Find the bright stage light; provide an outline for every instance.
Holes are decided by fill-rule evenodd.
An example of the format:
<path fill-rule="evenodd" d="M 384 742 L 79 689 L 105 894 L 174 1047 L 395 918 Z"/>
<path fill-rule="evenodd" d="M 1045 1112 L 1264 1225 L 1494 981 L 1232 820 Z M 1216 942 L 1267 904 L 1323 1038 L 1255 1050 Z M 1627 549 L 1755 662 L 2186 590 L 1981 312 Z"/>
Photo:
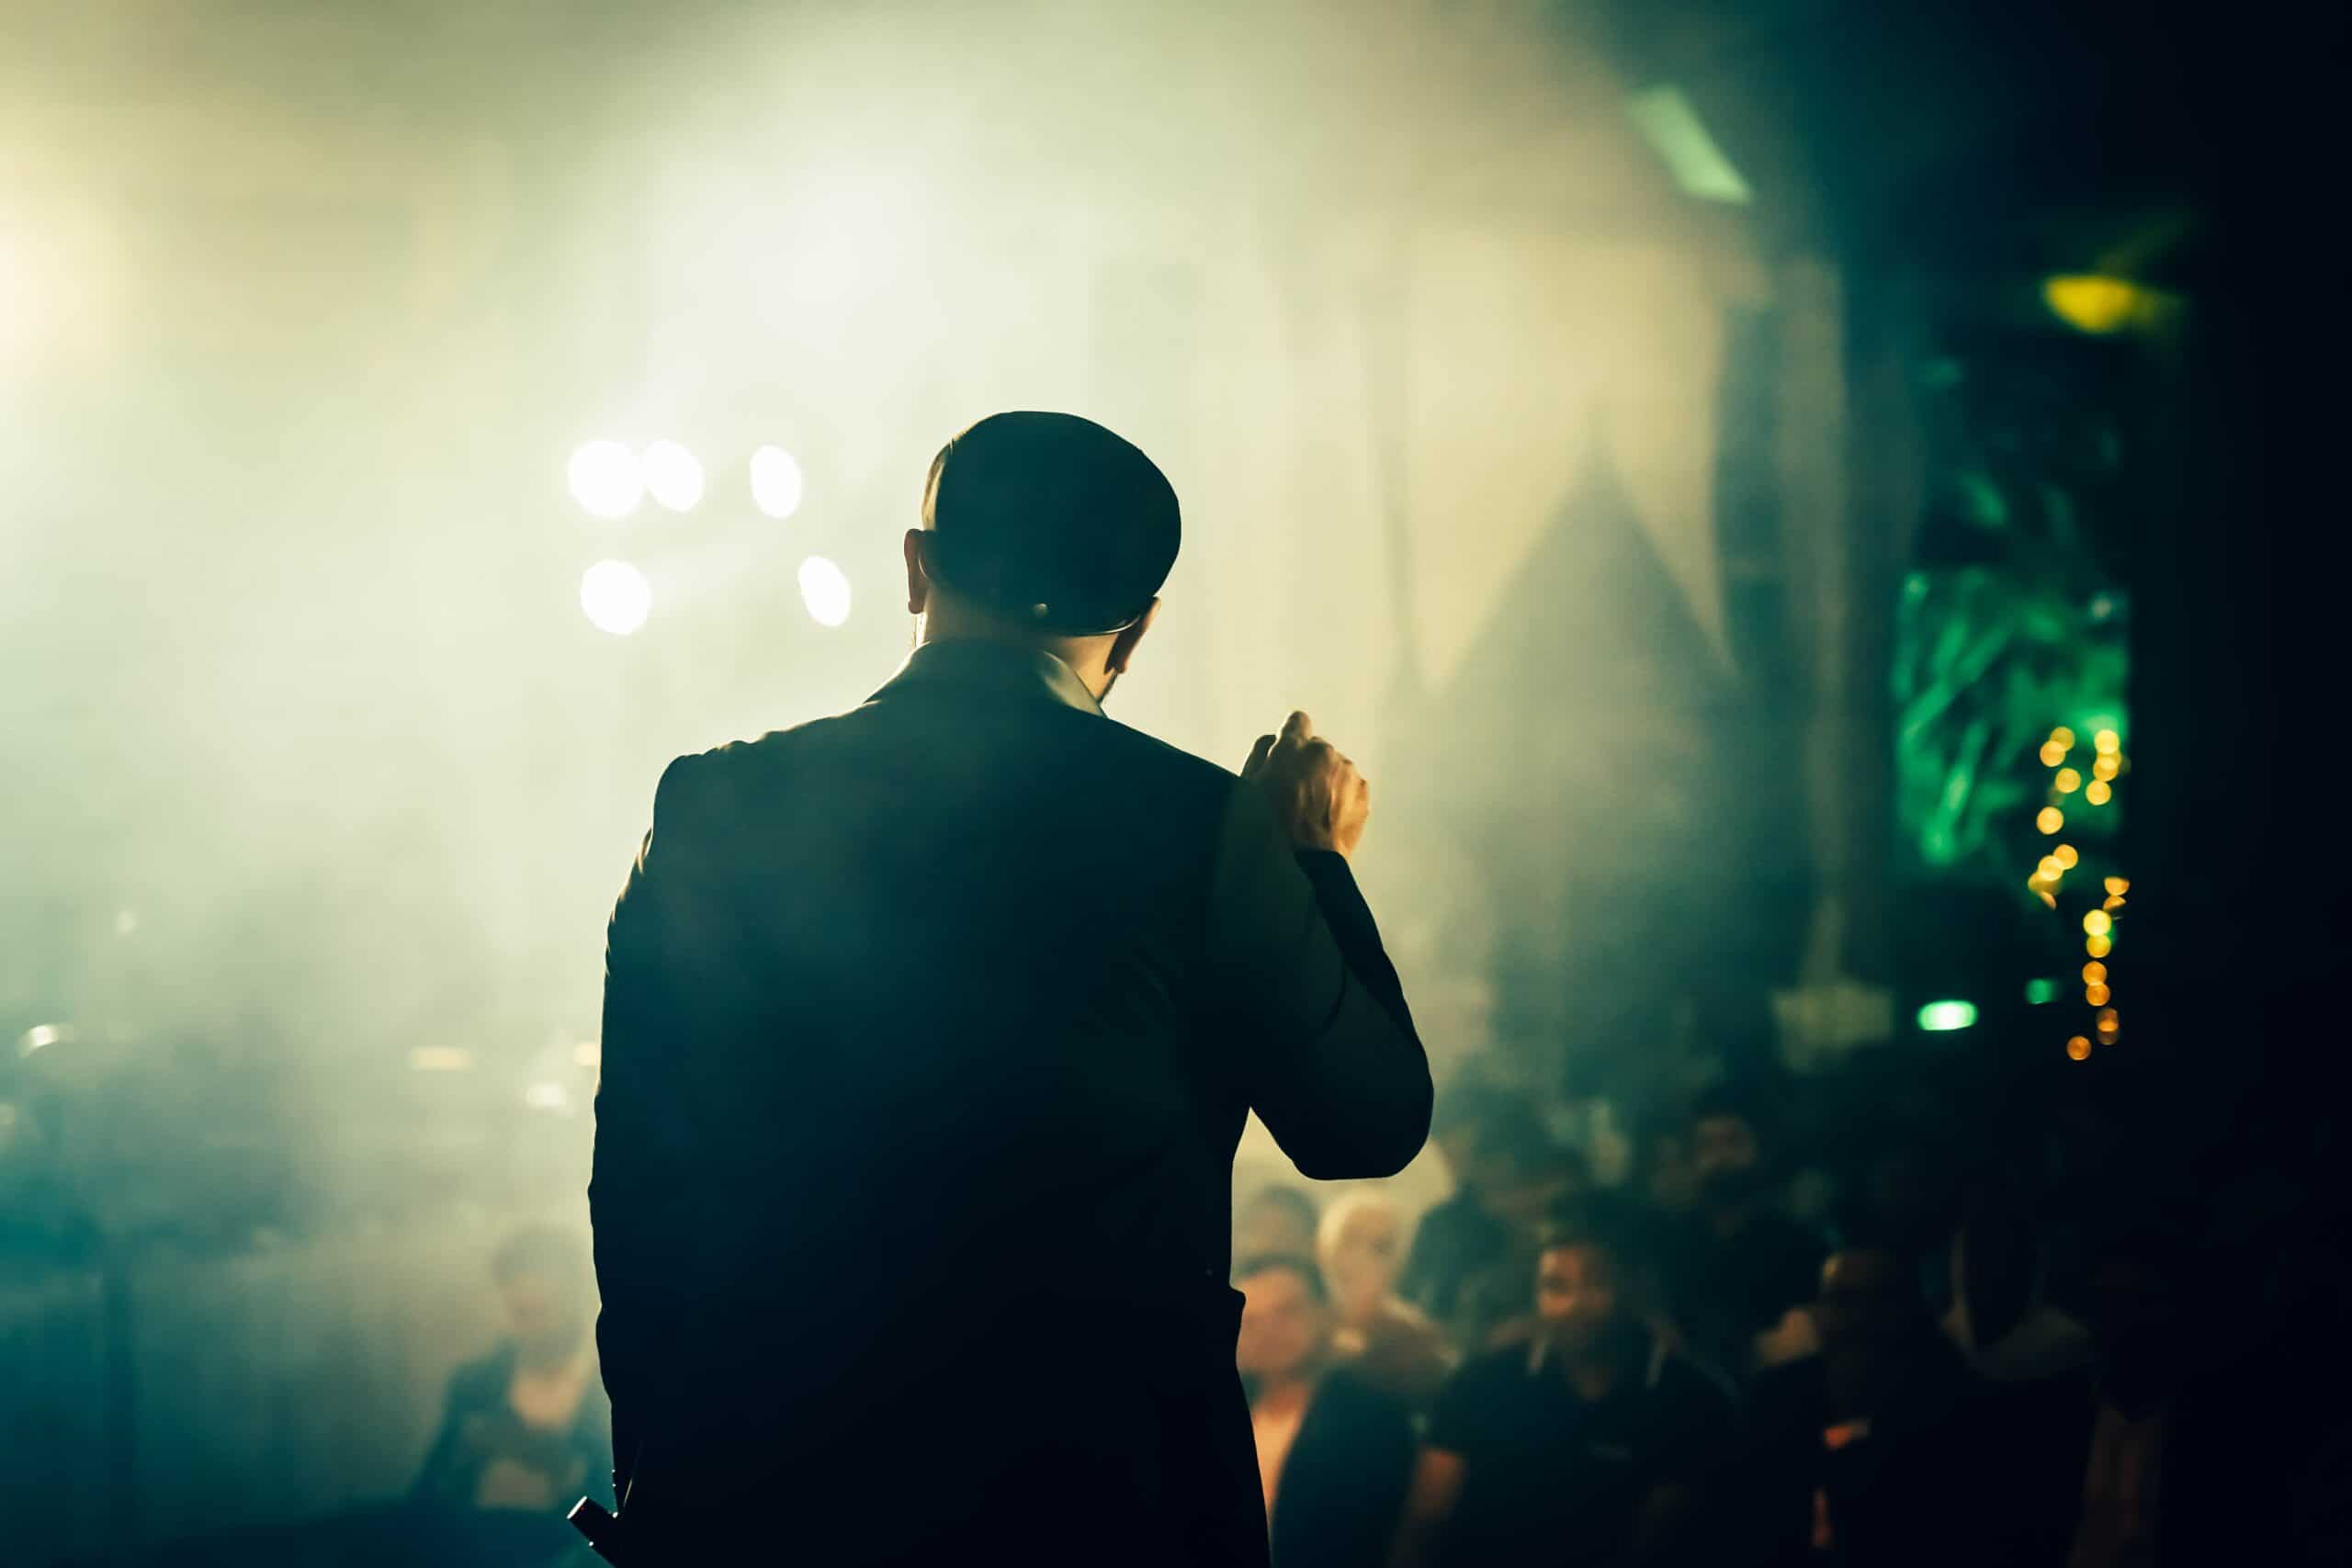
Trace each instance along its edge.
<path fill-rule="evenodd" d="M 851 614 L 851 583 L 836 564 L 822 556 L 812 556 L 805 559 L 798 570 L 798 581 L 808 613 L 820 625 L 831 627 L 842 626 Z"/>
<path fill-rule="evenodd" d="M 1977 1021 L 1979 1011 L 1973 1003 L 1963 999 L 1948 999 L 1929 1002 L 1919 1009 L 1917 1017 L 1917 1027 L 1924 1032 L 1953 1032 L 1973 1027 Z"/>
<path fill-rule="evenodd" d="M 597 562 L 586 570 L 581 581 L 580 599 L 582 611 L 598 628 L 615 636 L 626 636 L 639 628 L 648 617 L 650 597 L 650 582 L 639 570 L 626 561 L 609 559 Z"/>
<path fill-rule="evenodd" d="M 778 519 L 789 518 L 798 508 L 803 496 L 804 478 L 800 466 L 791 454 L 773 445 L 764 445 L 755 451 L 750 461 L 750 481 L 755 505 L 766 515 Z"/>
<path fill-rule="evenodd" d="M 611 520 L 626 517 L 640 504 L 646 491 L 646 478 L 638 457 L 620 443 L 598 439 L 582 444 L 572 453 L 567 470 L 570 491 L 582 507 L 594 515 Z"/>
<path fill-rule="evenodd" d="M 658 440 L 648 446 L 640 460 L 644 487 L 658 503 L 672 511 L 684 513 L 698 503 L 705 491 L 705 476 L 700 463 L 689 450 L 674 441 Z"/>

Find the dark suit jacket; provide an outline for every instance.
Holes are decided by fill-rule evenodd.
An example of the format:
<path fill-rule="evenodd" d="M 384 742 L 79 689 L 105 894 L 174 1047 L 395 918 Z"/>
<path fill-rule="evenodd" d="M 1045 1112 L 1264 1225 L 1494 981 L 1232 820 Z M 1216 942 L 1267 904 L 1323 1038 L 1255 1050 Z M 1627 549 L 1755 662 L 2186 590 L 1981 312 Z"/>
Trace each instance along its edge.
<path fill-rule="evenodd" d="M 932 643 L 857 710 L 673 763 L 657 790 L 652 830 L 611 920 L 592 1204 L 617 1468 L 637 1472 L 639 1528 L 676 1542 L 753 1518 L 824 1562 L 898 1561 L 987 1548 L 1023 1562 L 1261 1562 L 1266 1528 L 1233 1353 L 1240 1297 L 1227 1287 L 1231 1156 L 1251 1107 L 1310 1178 L 1393 1174 L 1424 1142 L 1431 1094 L 1425 1058 L 1371 918 L 1340 856 L 1293 852 L 1257 787 L 1109 720 L 1059 660 L 1016 647 Z"/>

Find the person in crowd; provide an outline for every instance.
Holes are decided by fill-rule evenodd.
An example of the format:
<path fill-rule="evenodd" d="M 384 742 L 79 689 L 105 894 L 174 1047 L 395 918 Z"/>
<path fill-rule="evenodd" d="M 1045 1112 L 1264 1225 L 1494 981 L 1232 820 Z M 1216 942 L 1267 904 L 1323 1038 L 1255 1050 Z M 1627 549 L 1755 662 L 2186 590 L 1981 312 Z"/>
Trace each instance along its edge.
<path fill-rule="evenodd" d="M 1451 1082 L 1439 1096 L 1433 1111 L 1430 1145 L 1437 1150 L 1457 1191 L 1468 1184 L 1471 1165 L 1487 1126 L 1500 1108 L 1520 1097 L 1491 1082 L 1475 1080 Z"/>
<path fill-rule="evenodd" d="M 2028 1214 L 2016 1196 L 1991 1183 L 1979 1183 L 1964 1199 L 1962 1223 L 1951 1237 L 1949 1259 L 1951 1305 L 1940 1325 L 1974 1372 L 1996 1385 L 2030 1385 L 2079 1372 L 2087 1365 L 2092 1349 L 2087 1327 L 2046 1300 L 2043 1250 Z"/>
<path fill-rule="evenodd" d="M 1400 1294 L 1446 1328 L 1457 1345 L 1471 1350 L 1483 1349 L 1495 1330 L 1522 1312 L 1538 1238 L 1552 1207 L 1591 1185 L 1578 1156 L 1555 1139 L 1535 1110 L 1521 1099 L 1487 1106 L 1452 1198 L 1423 1215 L 1399 1285 Z"/>
<path fill-rule="evenodd" d="M 2095 1346 L 2086 1434 L 2076 1425 L 2080 1507 L 2065 1560 L 2066 1568 L 2144 1568 L 2159 1560 L 2167 1480 L 2174 1469 L 2168 1452 L 2178 1435 L 2180 1397 L 2188 1382 L 2192 1346 L 2183 1308 L 2188 1254 L 2184 1241 L 2165 1226 L 2121 1225 L 2097 1243 L 2088 1270 L 2086 1304 Z"/>
<path fill-rule="evenodd" d="M 1466 1362 L 1441 1393 L 1417 1467 L 1396 1555 L 1396 1568 L 1497 1568 L 1570 1562 L 1612 1568 L 1711 1561 L 1714 1499 L 1736 1416 L 1731 1393 L 1719 1380 L 1676 1352 L 1642 1320 L 1627 1287 L 1640 1258 L 1629 1212 L 1607 1195 L 1595 1195 L 1566 1211 L 1540 1244 L 1534 1275 L 1538 1331 L 1529 1343 L 1491 1350 Z"/>
<path fill-rule="evenodd" d="M 1356 1192 L 1340 1200 L 1326 1212 L 1317 1237 L 1316 1257 L 1331 1293 L 1334 1316 L 1333 1349 L 1367 1381 L 1404 1400 L 1415 1411 L 1426 1411 L 1452 1367 L 1442 1335 L 1426 1316 L 1396 1296 L 1396 1286 L 1402 1265 L 1404 1221 L 1396 1204 L 1384 1196 Z"/>
<path fill-rule="evenodd" d="M 1441 1319 L 1449 1314 L 1468 1258 L 1493 1257 L 1503 1249 L 1502 1223 L 1487 1212 L 1479 1190 L 1479 1155 L 1490 1123 L 1503 1112 L 1506 1098 L 1484 1086 L 1451 1088 L 1440 1099 L 1433 1116 L 1430 1140 L 1439 1149 L 1453 1184 L 1452 1193 L 1420 1215 L 1398 1284 L 1400 1296 Z"/>
<path fill-rule="evenodd" d="M 441 1427 L 411 1490 L 413 1501 L 461 1510 L 521 1511 L 558 1516 L 584 1493 L 600 1491 L 611 1451 L 608 1419 L 590 1331 L 594 1304 L 587 1249 L 579 1238 L 560 1229 L 533 1227 L 514 1234 L 495 1252 L 492 1268 L 508 1329 L 490 1353 L 459 1368 L 450 1382 Z"/>
<path fill-rule="evenodd" d="M 1740 1474 L 1749 1503 L 1741 1529 L 1761 1561 L 1776 1563 L 1834 1562 L 1847 1568 L 2001 1562 L 1997 1525 L 2018 1500 L 2003 1483 L 2001 1436 L 1987 1390 L 1939 1331 L 1899 1247 L 1861 1245 L 1840 1250 L 1825 1262 L 1811 1315 L 1821 1343 L 1818 1354 L 1760 1372 L 1750 1388 L 1751 1441 Z"/>
<path fill-rule="evenodd" d="M 1760 1117 L 1747 1096 L 1723 1089 L 1700 1097 L 1687 1122 L 1698 1198 L 1693 1212 L 1676 1230 L 1665 1272 L 1669 1310 L 1695 1355 L 1738 1377 L 1758 1364 L 1758 1337 L 1781 1329 L 1790 1312 L 1811 1299 L 1826 1248 L 1819 1235 L 1784 1215 L 1773 1204 L 1776 1168 Z"/>
<path fill-rule="evenodd" d="M 1691 1151 L 1689 1127 L 1674 1117 L 1660 1116 L 1649 1125 L 1640 1142 L 1634 1179 L 1639 1194 L 1655 1215 L 1679 1223 L 1695 1213 L 1699 1200 L 1699 1183 Z"/>
<path fill-rule="evenodd" d="M 1262 1256 L 1312 1257 L 1315 1252 L 1320 1217 L 1316 1200 L 1304 1190 L 1294 1185 L 1276 1183 L 1261 1187 L 1236 1210 L 1233 1222 L 1233 1256 L 1237 1258 Z"/>
<path fill-rule="evenodd" d="M 1321 1274 L 1305 1256 L 1275 1256 L 1243 1259 L 1235 1275 L 1245 1300 L 1235 1355 L 1248 1394 L 1274 1568 L 1385 1568 L 1415 1459 L 1411 1419 L 1405 1403 L 1362 1377 L 1333 1353 L 1333 1313 Z"/>

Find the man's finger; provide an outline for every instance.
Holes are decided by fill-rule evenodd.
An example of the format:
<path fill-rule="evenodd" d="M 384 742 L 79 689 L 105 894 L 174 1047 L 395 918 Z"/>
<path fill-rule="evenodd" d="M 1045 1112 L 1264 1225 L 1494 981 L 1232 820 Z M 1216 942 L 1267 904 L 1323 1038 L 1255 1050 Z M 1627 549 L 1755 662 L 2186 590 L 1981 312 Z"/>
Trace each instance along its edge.
<path fill-rule="evenodd" d="M 1288 716 L 1282 730 L 1281 740 L 1288 744 L 1301 744 L 1313 736 L 1313 727 L 1309 717 L 1304 711 L 1294 711 Z"/>
<path fill-rule="evenodd" d="M 1252 778 L 1263 768 L 1278 739 L 1271 733 L 1260 737 L 1253 747 L 1240 772 L 1243 778 Z"/>

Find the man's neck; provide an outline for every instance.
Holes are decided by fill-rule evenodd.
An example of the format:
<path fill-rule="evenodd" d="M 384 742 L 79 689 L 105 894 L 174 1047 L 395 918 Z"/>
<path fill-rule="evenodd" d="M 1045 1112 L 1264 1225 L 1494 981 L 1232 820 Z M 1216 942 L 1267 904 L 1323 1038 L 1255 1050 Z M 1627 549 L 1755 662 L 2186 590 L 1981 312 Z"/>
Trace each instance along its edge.
<path fill-rule="evenodd" d="M 1042 637 L 983 618 L 934 610 L 922 617 L 917 646 L 948 642 L 979 642 L 1018 648 L 1051 656 L 1070 669 L 1086 689 L 1099 703 L 1111 684 L 1100 638 Z"/>

